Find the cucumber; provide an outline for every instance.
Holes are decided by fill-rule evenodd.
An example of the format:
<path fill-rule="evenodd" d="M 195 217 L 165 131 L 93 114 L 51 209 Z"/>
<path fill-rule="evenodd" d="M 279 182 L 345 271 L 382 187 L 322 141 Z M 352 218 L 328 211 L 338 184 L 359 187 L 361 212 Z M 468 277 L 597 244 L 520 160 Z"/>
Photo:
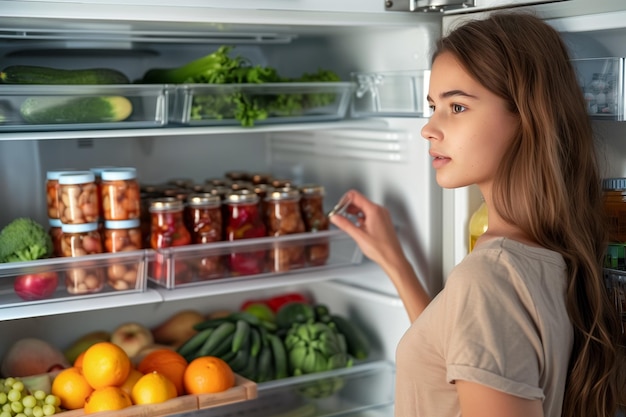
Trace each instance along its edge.
<path fill-rule="evenodd" d="M 117 70 L 105 68 L 100 68 L 69 70 L 38 66 L 18 65 L 6 67 L 0 74 L 0 78 L 1 82 L 9 84 L 46 84 L 55 85 L 70 84 L 74 85 L 79 84 L 83 85 L 100 84 L 127 84 L 130 82 L 127 76 Z"/>
<path fill-rule="evenodd" d="M 118 96 L 69 97 L 57 96 L 52 97 L 43 96 L 39 97 L 30 97 L 25 100 L 20 107 L 20 114 L 25 121 L 32 124 L 80 123 L 91 123 L 118 122 L 126 119 L 132 114 L 132 104 L 126 97 Z"/>

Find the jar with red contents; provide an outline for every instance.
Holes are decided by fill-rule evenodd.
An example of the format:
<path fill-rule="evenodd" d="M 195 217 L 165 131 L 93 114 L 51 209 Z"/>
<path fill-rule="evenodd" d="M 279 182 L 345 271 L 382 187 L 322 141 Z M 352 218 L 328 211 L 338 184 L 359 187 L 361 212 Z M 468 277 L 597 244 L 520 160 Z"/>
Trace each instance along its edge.
<path fill-rule="evenodd" d="M 99 254 L 103 252 L 101 236 L 98 230 L 98 222 L 75 224 L 62 224 L 61 249 L 62 256 L 67 257 L 80 257 L 93 254 Z M 103 288 L 105 280 L 104 276 L 104 272 L 100 266 L 86 266 L 82 267 L 73 267 L 66 270 L 66 288 L 69 293 L 74 294 L 83 294 L 99 292 Z"/>
<path fill-rule="evenodd" d="M 227 240 L 232 241 L 243 239 L 259 238 L 267 236 L 266 227 L 263 221 L 259 208 L 259 199 L 255 192 L 250 190 L 238 190 L 227 194 L 226 203 L 228 210 L 228 216 L 226 230 L 226 234 Z M 229 264 L 232 275 L 245 275 L 258 274 L 264 272 L 266 265 L 266 250 L 235 249 L 229 256 Z"/>
<path fill-rule="evenodd" d="M 191 243 L 191 236 L 184 223 L 184 208 L 183 201 L 173 197 L 166 197 L 152 200 L 149 210 L 151 214 L 151 224 L 150 247 L 156 250 L 155 260 L 151 266 L 151 274 L 154 279 L 171 281 L 169 274 L 169 262 L 173 261 L 158 249 L 187 245 Z M 191 279 L 191 272 L 187 264 L 180 261 L 175 261 L 173 283 L 178 283 L 189 282 Z"/>
<path fill-rule="evenodd" d="M 49 234 L 53 243 L 53 255 L 56 257 L 62 256 L 61 246 L 62 228 L 62 224 L 59 218 L 49 218 Z"/>
<path fill-rule="evenodd" d="M 301 215 L 299 203 L 300 199 L 300 194 L 299 190 L 295 188 L 286 187 L 273 190 L 267 195 L 266 202 L 266 222 L 269 236 L 281 236 L 305 232 L 305 226 Z M 279 243 L 275 249 L 270 250 L 268 257 L 268 265 L 271 272 L 283 272 L 303 267 L 305 264 L 305 249 L 301 242 L 286 242 Z"/>
<path fill-rule="evenodd" d="M 307 232 L 313 232 L 329 230 L 329 221 L 324 211 L 324 205 L 323 201 L 325 190 L 323 186 L 315 184 L 306 184 L 299 187 L 301 195 L 300 206 L 305 226 Z M 330 246 L 325 238 L 316 243 L 307 245 L 306 252 L 307 264 L 316 266 L 325 265 L 329 256 Z"/>
<path fill-rule="evenodd" d="M 103 240 L 105 253 L 113 253 L 141 250 L 143 247 L 142 235 L 139 219 L 132 219 L 128 220 L 108 220 L 104 222 Z M 139 267 L 138 263 L 134 262 L 126 264 L 120 262 L 116 262 L 107 267 L 107 281 L 110 286 L 117 290 L 127 290 L 136 287 Z"/>
<path fill-rule="evenodd" d="M 203 244 L 221 241 L 223 236 L 222 225 L 222 204 L 220 196 L 207 193 L 199 193 L 189 195 L 186 210 L 187 214 L 188 228 L 191 234 L 191 240 L 193 244 Z M 213 255 L 211 256 L 205 256 L 200 259 L 194 259 L 197 276 L 202 279 L 208 279 L 220 277 L 224 275 L 224 268 L 221 255 Z"/>

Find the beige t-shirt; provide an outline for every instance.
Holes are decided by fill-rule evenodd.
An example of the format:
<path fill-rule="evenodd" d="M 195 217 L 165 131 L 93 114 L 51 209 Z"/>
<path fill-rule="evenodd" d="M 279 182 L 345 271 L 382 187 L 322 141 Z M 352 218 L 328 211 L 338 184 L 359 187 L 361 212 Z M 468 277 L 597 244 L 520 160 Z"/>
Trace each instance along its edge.
<path fill-rule="evenodd" d="M 399 417 L 449 417 L 461 415 L 454 380 L 472 381 L 525 399 L 542 399 L 545 417 L 560 417 L 567 371 L 573 340 L 573 330 L 565 307 L 566 269 L 562 255 L 546 249 L 528 246 L 505 238 L 496 238 L 480 244 L 452 271 L 445 286 L 408 330 L 399 343 L 396 354 L 397 363 L 395 413 Z"/>

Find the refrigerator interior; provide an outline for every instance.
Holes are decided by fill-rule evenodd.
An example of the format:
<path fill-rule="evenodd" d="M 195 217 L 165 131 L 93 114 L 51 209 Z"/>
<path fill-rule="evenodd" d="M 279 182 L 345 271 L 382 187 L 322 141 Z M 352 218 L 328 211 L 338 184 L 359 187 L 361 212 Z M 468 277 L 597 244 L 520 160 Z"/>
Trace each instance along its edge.
<path fill-rule="evenodd" d="M 348 118 L 338 122 L 264 125 L 252 128 L 231 127 L 174 127 L 84 131 L 68 130 L 0 132 L 0 228 L 15 217 L 29 216 L 46 225 L 45 172 L 60 168 L 87 168 L 111 165 L 136 167 L 141 184 L 157 184 L 173 178 L 189 178 L 198 183 L 233 170 L 269 173 L 301 183 L 319 183 L 326 187 L 325 206 L 327 212 L 348 188 L 355 188 L 390 209 L 406 252 L 431 294 L 440 290 L 447 272 L 467 253 L 467 221 L 480 200 L 475 189 L 441 190 L 434 179 L 426 141 L 419 135 L 424 117 L 392 117 Z M 378 15 L 383 3 L 360 2 L 355 13 L 328 14 L 209 9 L 191 1 L 172 14 L 163 2 L 150 2 L 156 7 L 144 8 L 141 2 L 121 4 L 119 10 L 61 1 L 43 11 L 32 1 L 14 2 L 0 1 L 0 8 L 14 6 L 0 21 L 0 64 L 57 65 L 67 69 L 100 66 L 120 68 L 132 79 L 139 79 L 149 68 L 175 66 L 207 54 L 226 43 L 255 63 L 273 66 L 288 77 L 323 68 L 335 71 L 347 82 L 353 72 L 380 72 L 428 69 L 431 44 L 442 32 L 442 15 L 434 13 L 390 13 Z M 373 398 L 374 404 L 354 404 L 350 409 L 363 415 L 391 415 L 392 384 L 384 364 L 393 363 L 396 343 L 410 324 L 394 288 L 377 266 L 365 259 L 361 263 L 317 273 L 298 272 L 259 280 L 248 280 L 175 290 L 151 287 L 143 293 L 4 308 L 0 307 L 0 357 L 12 342 L 26 336 L 41 337 L 61 346 L 97 326 L 108 331 L 130 318 L 151 327 L 178 310 L 192 307 L 205 312 L 239 306 L 243 300 L 292 290 L 305 291 L 337 313 L 346 315 L 365 329 L 372 343 L 371 361 L 382 386 L 391 391 L 379 391 L 380 396 L 346 393 L 345 398 Z M 608 11 L 587 17 L 570 16 L 583 1 L 572 0 L 573 9 L 557 5 L 538 8 L 564 35 L 576 57 L 626 57 L 624 15 L 613 0 Z M 621 141 L 626 129 L 622 122 L 600 121 L 593 124 L 601 139 L 599 143 L 605 162 L 606 176 L 626 176 L 626 146 Z M 289 388 L 278 383 L 265 385 L 261 391 L 268 398 Z M 453 13 L 444 18 L 443 23 L 465 18 L 464 13 Z M 223 410 L 225 415 L 239 415 L 236 407 Z M 342 410 L 343 404 L 316 404 Z M 261 403 L 257 415 L 265 415 Z"/>

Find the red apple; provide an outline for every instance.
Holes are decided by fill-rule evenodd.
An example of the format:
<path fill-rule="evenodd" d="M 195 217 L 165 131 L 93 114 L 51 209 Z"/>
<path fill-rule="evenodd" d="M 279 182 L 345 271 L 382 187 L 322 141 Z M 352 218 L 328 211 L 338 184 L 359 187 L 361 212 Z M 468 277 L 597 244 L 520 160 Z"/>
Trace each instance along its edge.
<path fill-rule="evenodd" d="M 17 276 L 14 282 L 14 289 L 18 296 L 24 300 L 29 301 L 45 299 L 50 297 L 56 290 L 58 283 L 58 274 L 55 272 L 42 272 Z"/>

